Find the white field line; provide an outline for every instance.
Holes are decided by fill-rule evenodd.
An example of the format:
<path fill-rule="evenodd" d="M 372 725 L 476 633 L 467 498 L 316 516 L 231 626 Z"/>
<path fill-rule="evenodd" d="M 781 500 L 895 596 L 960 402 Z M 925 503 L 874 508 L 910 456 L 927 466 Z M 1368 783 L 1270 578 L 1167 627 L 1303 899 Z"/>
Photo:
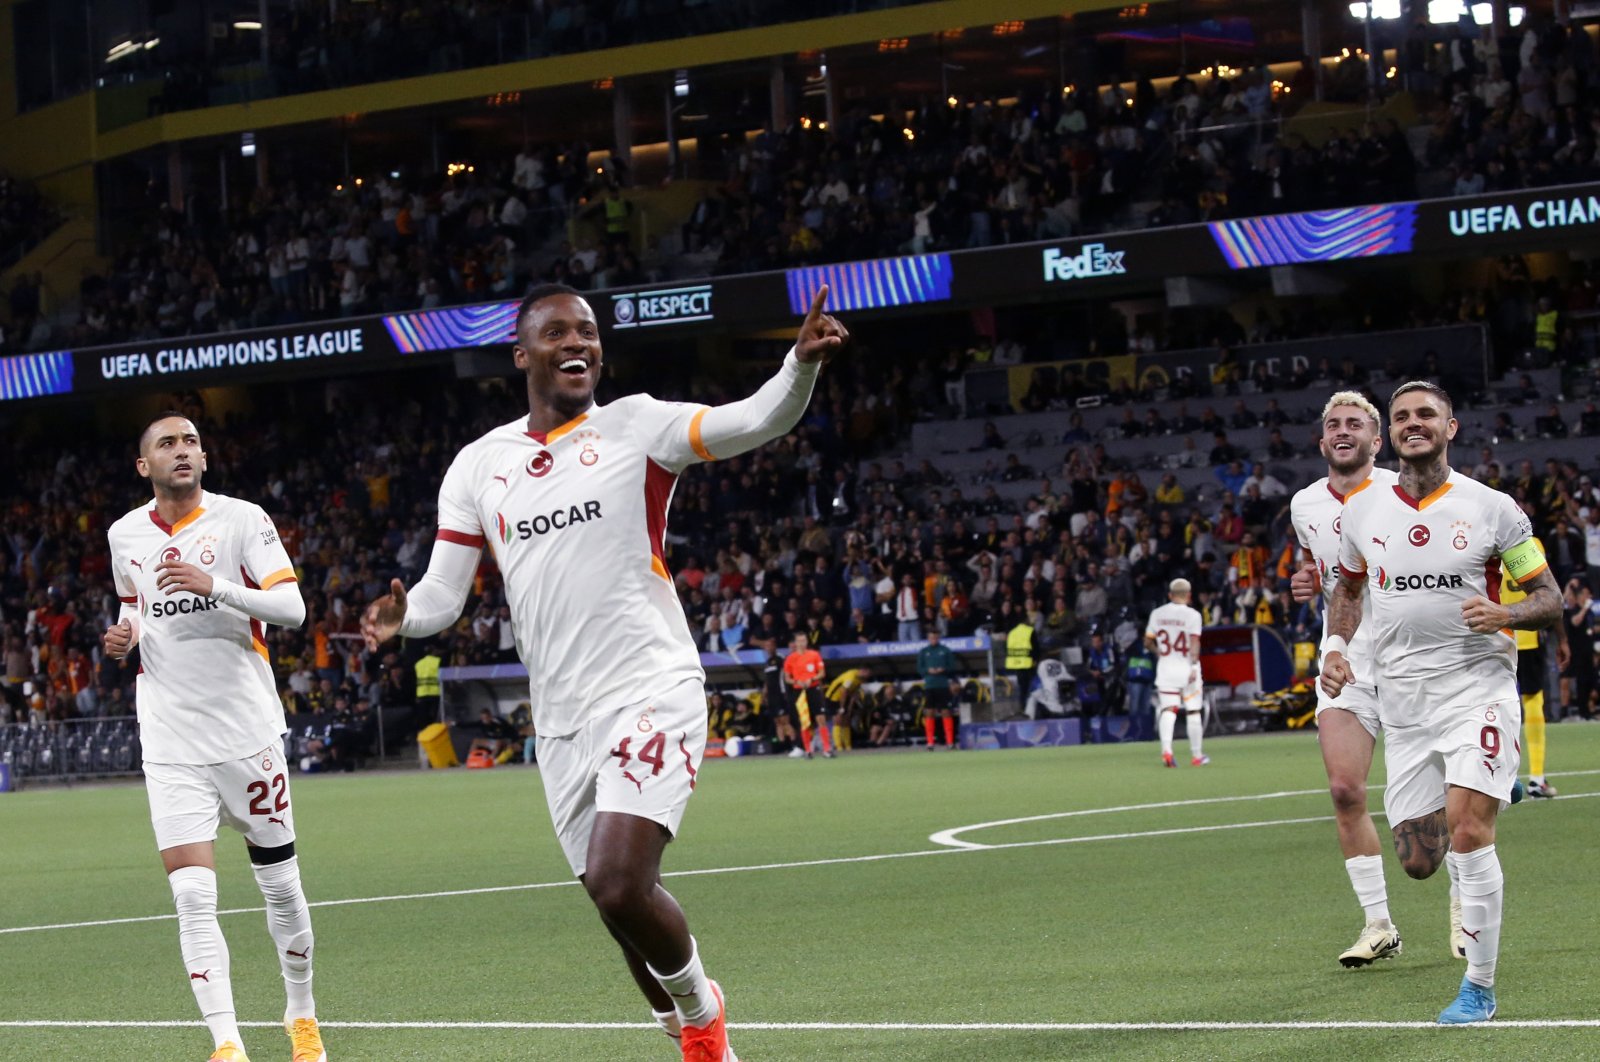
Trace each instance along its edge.
<path fill-rule="evenodd" d="M 987 845 L 961 841 L 958 845 L 894 853 L 664 872 L 662 878 L 678 878 L 854 864 L 972 852 L 1061 845 L 1331 821 L 1331 815 L 1302 818 L 1106 834 Z M 577 886 L 576 880 L 565 879 L 557 881 L 316 901 L 307 906 L 320 908 L 519 892 Z M 0 928 L 0 935 L 168 921 L 176 921 L 176 913 Z M 1146 807 L 1168 807 L 1211 804 L 1231 800 L 1246 801 L 1322 793 L 1321 789 L 1227 798 L 1205 798 L 1102 810 L 1135 810 Z M 263 914 L 264 906 L 222 909 L 218 915 Z M 999 822 L 954 828 L 940 833 L 961 833 Z M 1035 817 L 1048 818 L 1097 813 L 1098 808 L 1085 812 L 1071 812 Z M 1600 774 L 1600 770 L 1552 774 L 1554 778 L 1582 774 Z M 1596 793 L 1558 797 L 1561 801 L 1600 795 Z M 1017 819 L 1010 822 L 1027 822 L 1035 819 Z"/>
<path fill-rule="evenodd" d="M 957 827 L 937 832 L 929 836 L 930 842 L 957 848 L 975 848 L 998 847 L 956 839 L 961 834 L 984 829 L 1020 824 L 1128 811 L 1147 810 L 1238 802 L 1260 801 L 1300 796 L 1319 795 L 1327 792 L 1326 788 L 1319 788 L 1261 794 L 1158 802 L 1051 813 L 993 821 Z M 1562 772 L 1562 777 L 1600 774 L 1600 768 L 1580 771 Z M 1368 790 L 1381 790 L 1383 785 L 1374 784 L 1367 786 Z M 1373 812 L 1376 817 L 1383 817 L 1381 812 Z M 1590 794 L 1575 794 L 1574 798 Z"/>
<path fill-rule="evenodd" d="M 1328 1020 L 1319 1021 L 1234 1022 L 1214 1021 L 1145 1022 L 985 1022 L 981 1023 L 897 1022 L 729 1022 L 729 1028 L 740 1031 L 985 1032 L 1102 1032 L 1141 1031 L 1206 1032 L 1302 1030 L 1450 1030 L 1430 1021 L 1403 1021 Z M 657 1031 L 656 1023 L 616 1022 L 321 1021 L 322 1029 L 475 1031 L 480 1030 L 559 1031 Z M 201 1021 L 27 1020 L 0 1021 L 0 1028 L 34 1029 L 114 1028 L 119 1029 L 187 1029 L 204 1027 Z M 1600 1019 L 1531 1019 L 1527 1020 L 1498 1020 L 1466 1027 L 1482 1030 L 1588 1028 L 1600 1029 Z M 240 1021 L 242 1028 L 282 1029 L 282 1022 Z"/>

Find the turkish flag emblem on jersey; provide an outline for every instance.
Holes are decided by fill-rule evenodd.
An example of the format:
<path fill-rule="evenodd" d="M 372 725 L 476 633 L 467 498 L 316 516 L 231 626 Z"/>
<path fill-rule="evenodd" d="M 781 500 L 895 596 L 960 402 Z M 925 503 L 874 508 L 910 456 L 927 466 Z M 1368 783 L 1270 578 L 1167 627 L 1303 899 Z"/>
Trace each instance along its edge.
<path fill-rule="evenodd" d="M 541 450 L 531 457 L 526 467 L 529 475 L 535 478 L 539 478 L 548 474 L 553 466 L 553 455 L 547 450 Z"/>

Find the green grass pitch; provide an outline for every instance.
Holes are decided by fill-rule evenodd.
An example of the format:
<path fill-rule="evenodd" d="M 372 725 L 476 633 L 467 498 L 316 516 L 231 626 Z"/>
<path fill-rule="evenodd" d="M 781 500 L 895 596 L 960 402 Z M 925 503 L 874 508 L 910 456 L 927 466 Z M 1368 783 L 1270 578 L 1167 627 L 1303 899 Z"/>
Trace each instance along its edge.
<path fill-rule="evenodd" d="M 1160 769 L 1153 745 L 965 753 L 848 754 L 834 761 L 709 761 L 665 869 L 699 939 L 709 970 L 729 991 L 734 1046 L 745 1060 L 1332 1059 L 1600 1058 L 1600 920 L 1594 916 L 1600 727 L 1566 723 L 1549 729 L 1552 777 L 1562 796 L 1508 810 L 1498 840 L 1508 882 L 1496 1028 L 1422 1029 L 1453 996 L 1463 968 L 1446 954 L 1446 876 L 1411 882 L 1385 852 L 1391 907 L 1406 943 L 1403 956 L 1366 970 L 1344 971 L 1334 959 L 1361 927 L 1333 831 L 1314 734 L 1212 739 L 1209 768 Z M 508 769 L 313 777 L 293 781 L 302 867 L 317 933 L 317 997 L 332 1060 L 673 1059 L 582 892 L 569 882 L 534 769 Z M 0 1058 L 204 1059 L 209 1050 L 182 971 L 168 891 L 153 846 L 142 785 L 37 788 L 0 797 Z M 281 1015 L 282 987 L 259 909 L 224 915 L 241 1019 L 268 1024 Z M 260 908 L 241 843 L 224 834 L 219 878 L 224 909 Z M 244 1031 L 253 1062 L 289 1057 L 282 1033 L 253 1025 Z M 956 835 L 979 849 L 946 849 L 929 837 L 966 826 L 1022 819 Z M 1182 1028 L 1186 1023 L 1309 1023 L 1294 1028 Z M 1584 1026 L 1514 1027 L 1511 1022 L 1587 1021 Z M 23 1027 L 26 1021 L 128 1025 Z M 550 1028 L 495 1028 L 491 1023 L 552 1023 Z"/>

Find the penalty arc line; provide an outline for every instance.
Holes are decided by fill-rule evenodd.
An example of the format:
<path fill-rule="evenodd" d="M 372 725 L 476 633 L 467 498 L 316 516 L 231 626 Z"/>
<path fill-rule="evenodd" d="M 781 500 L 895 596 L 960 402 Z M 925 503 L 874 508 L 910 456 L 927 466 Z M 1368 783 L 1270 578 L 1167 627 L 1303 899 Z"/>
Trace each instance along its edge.
<path fill-rule="evenodd" d="M 945 856 L 987 851 L 1083 843 L 1330 821 L 1332 815 L 1304 818 L 1266 820 L 1253 822 L 1106 834 L 1068 838 L 1056 838 L 972 847 L 947 847 L 859 856 L 664 872 L 662 878 L 680 878 L 867 863 L 935 856 Z M 308 907 L 319 908 L 528 891 L 577 886 L 576 880 L 560 881 L 310 902 Z M 176 913 L 112 919 L 3 928 L 0 935 L 31 932 L 99 927 L 176 920 Z M 220 909 L 218 915 L 264 913 L 264 907 Z"/>
<path fill-rule="evenodd" d="M 1424 1021 L 1324 1020 L 1296 1021 L 1050 1022 L 976 1022 L 972 1023 L 918 1022 L 728 1022 L 730 1029 L 742 1031 L 846 1031 L 873 1032 L 927 1031 L 948 1032 L 1105 1032 L 1134 1031 L 1208 1032 L 1326 1030 L 1435 1030 L 1455 1028 Z M 333 1021 L 319 1021 L 321 1029 L 482 1031 L 505 1030 L 530 1031 L 657 1031 L 656 1023 L 622 1022 L 415 1021 Z M 0 1020 L 0 1028 L 30 1029 L 116 1028 L 121 1029 L 186 1029 L 204 1027 L 201 1021 L 61 1020 Z M 1490 1031 L 1501 1029 L 1600 1029 L 1600 1019 L 1516 1019 L 1491 1021 L 1466 1027 Z M 239 1021 L 241 1028 L 282 1029 L 281 1022 Z"/>
<path fill-rule="evenodd" d="M 894 853 L 663 872 L 662 878 L 679 878 L 867 863 L 974 852 L 1056 846 L 1114 840 L 1121 840 L 1332 821 L 1331 815 L 1107 834 L 983 845 L 965 841 L 961 845 Z M 322 908 L 531 891 L 578 886 L 576 879 L 556 881 L 317 901 L 307 904 L 313 908 Z M 0 928 L 0 936 L 20 933 L 76 929 L 170 921 L 176 921 L 176 913 Z M 218 916 L 264 913 L 264 906 L 218 910 Z M 1557 798 L 1563 801 L 1596 796 L 1600 793 L 1585 793 Z M 1203 798 L 1194 803 L 1215 803 L 1220 798 Z M 1306 795 L 1301 791 L 1289 791 L 1279 795 Z M 1600 772 L 1564 772 L 1563 775 Z M 977 827 L 962 827 L 959 832 Z M 1258 799 L 1247 797 L 1222 799 Z"/>

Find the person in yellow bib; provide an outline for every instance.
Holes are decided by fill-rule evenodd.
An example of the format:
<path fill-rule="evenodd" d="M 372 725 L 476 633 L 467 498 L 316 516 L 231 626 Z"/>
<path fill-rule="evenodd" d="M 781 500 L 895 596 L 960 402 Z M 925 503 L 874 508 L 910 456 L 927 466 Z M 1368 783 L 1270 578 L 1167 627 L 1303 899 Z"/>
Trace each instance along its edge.
<path fill-rule="evenodd" d="M 1571 657 L 1565 623 L 1557 623 L 1550 631 L 1514 630 L 1517 652 L 1517 681 L 1523 712 L 1524 730 L 1530 776 L 1526 791 L 1530 798 L 1554 798 L 1558 791 L 1545 779 L 1546 733 L 1544 706 L 1547 665 L 1546 647 L 1553 632 L 1558 670 L 1565 670 Z M 1510 605 L 1525 599 L 1527 595 L 1502 564 L 1501 604 Z M 1535 539 L 1539 552 L 1544 553 L 1542 543 Z"/>
<path fill-rule="evenodd" d="M 841 672 L 829 682 L 824 691 L 825 705 L 823 715 L 832 715 L 834 743 L 841 750 L 853 749 L 852 729 L 855 713 L 855 707 L 864 693 L 863 685 L 871 676 L 870 669 L 864 666 Z"/>

